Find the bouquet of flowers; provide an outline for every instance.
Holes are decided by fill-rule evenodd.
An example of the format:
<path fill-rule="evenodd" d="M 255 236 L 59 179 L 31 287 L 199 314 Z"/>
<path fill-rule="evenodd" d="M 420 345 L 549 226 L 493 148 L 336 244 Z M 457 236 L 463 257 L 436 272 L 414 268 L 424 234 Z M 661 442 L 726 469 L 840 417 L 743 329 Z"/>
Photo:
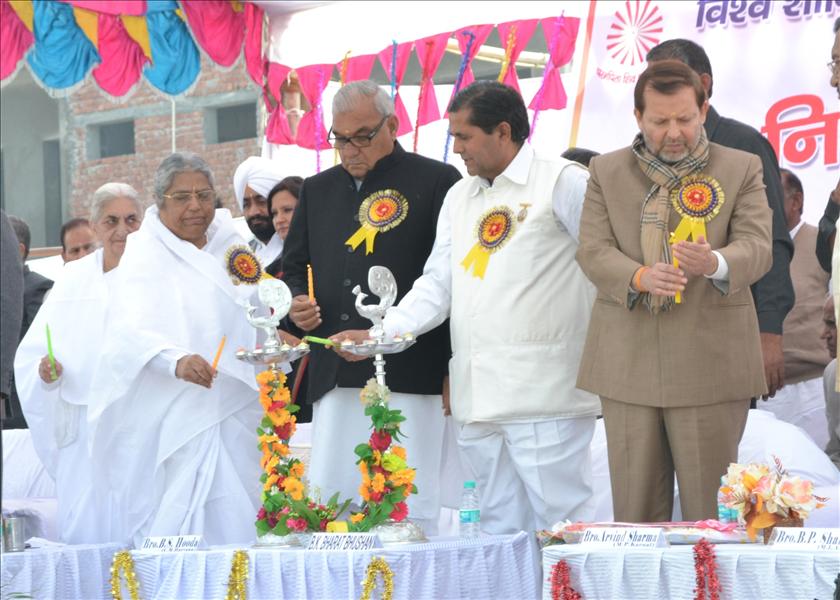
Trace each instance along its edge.
<path fill-rule="evenodd" d="M 781 522 L 794 522 L 800 525 L 814 509 L 822 507 L 827 500 L 813 494 L 813 482 L 789 475 L 778 458 L 774 456 L 775 466 L 771 468 L 765 464 L 751 463 L 746 465 L 730 463 L 721 490 L 725 505 L 738 511 L 739 523 L 746 525 L 747 534 L 751 540 L 755 540 L 757 530 L 773 527 Z"/>
<path fill-rule="evenodd" d="M 291 403 L 285 375 L 281 371 L 267 370 L 256 375 L 260 390 L 260 398 L 265 414 L 257 430 L 260 450 L 264 453 L 260 463 L 264 471 L 259 480 L 263 483 L 262 506 L 257 515 L 256 527 L 259 536 L 269 533 L 280 536 L 311 531 L 325 531 L 328 523 L 335 520 L 347 507 L 349 500 L 338 506 L 338 492 L 324 505 L 308 497 L 303 482 L 305 467 L 299 459 L 290 456 L 289 441 L 296 429 L 296 418 L 293 414 L 300 409 L 297 405 Z"/>
<path fill-rule="evenodd" d="M 371 417 L 373 431 L 368 441 L 356 446 L 355 453 L 359 458 L 357 462 L 362 478 L 359 492 L 364 502 L 361 511 L 351 515 L 351 530 L 356 531 L 366 531 L 389 518 L 398 522 L 408 517 L 408 508 L 405 501 L 411 493 L 417 493 L 417 488 L 414 484 L 415 470 L 407 466 L 405 448 L 392 444 L 400 438 L 399 424 L 406 419 L 399 410 L 391 410 L 388 405 L 389 389 L 371 378 L 361 393 L 361 401 L 365 406 L 365 415 Z"/>

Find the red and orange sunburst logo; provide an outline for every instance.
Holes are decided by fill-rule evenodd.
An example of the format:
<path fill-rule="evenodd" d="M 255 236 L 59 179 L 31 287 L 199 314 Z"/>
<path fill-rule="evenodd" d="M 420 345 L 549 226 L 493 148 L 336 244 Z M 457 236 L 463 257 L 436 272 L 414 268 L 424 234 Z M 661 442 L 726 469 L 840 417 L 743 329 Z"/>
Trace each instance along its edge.
<path fill-rule="evenodd" d="M 607 38 L 607 50 L 611 57 L 622 64 L 636 65 L 645 61 L 645 56 L 649 50 L 658 44 L 663 30 L 663 17 L 657 6 L 649 0 L 627 0 L 622 9 L 616 11 Z"/>

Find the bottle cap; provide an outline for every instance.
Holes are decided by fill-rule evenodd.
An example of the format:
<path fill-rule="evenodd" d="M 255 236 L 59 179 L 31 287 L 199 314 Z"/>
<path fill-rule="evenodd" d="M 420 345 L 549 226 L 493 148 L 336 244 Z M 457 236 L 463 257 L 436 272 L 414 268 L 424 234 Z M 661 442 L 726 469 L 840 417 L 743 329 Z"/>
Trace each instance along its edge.
<path fill-rule="evenodd" d="M 477 486 L 476 485 L 475 481 L 469 480 L 468 480 L 464 482 L 464 489 L 473 489 Z"/>

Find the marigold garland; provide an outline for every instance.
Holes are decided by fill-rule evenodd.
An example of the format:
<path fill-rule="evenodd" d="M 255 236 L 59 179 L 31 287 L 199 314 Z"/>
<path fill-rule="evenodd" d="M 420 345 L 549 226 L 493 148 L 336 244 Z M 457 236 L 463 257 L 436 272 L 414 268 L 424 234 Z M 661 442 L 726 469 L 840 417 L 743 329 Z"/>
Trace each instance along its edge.
<path fill-rule="evenodd" d="M 393 593 L 393 572 L 385 559 L 381 557 L 374 557 L 369 564 L 366 571 L 366 575 L 362 585 L 362 594 L 360 600 L 369 600 L 376 584 L 376 575 L 381 573 L 383 581 L 383 591 L 381 596 L 383 600 L 391 600 Z"/>
<path fill-rule="evenodd" d="M 716 572 L 716 559 L 713 547 L 705 538 L 701 538 L 694 546 L 693 550 L 695 563 L 696 583 L 694 600 L 705 600 L 706 596 L 706 589 L 708 586 L 709 596 L 709 600 L 719 600 L 721 588 Z"/>
<path fill-rule="evenodd" d="M 388 407 L 389 389 L 371 378 L 361 393 L 362 403 L 366 406 L 364 414 L 371 417 L 373 432 L 367 442 L 357 445 L 354 451 L 359 458 L 357 462 L 362 480 L 358 491 L 364 502 L 361 511 L 352 515 L 350 528 L 354 531 L 366 531 L 388 519 L 402 521 L 409 515 L 406 501 L 410 494 L 418 492 L 414 482 L 416 471 L 406 463 L 406 449 L 391 443 L 399 440 L 400 433 L 399 424 L 406 419 L 399 410 L 392 410 Z"/>
<path fill-rule="evenodd" d="M 337 493 L 325 504 L 313 501 L 307 494 L 304 482 L 305 466 L 301 461 L 290 454 L 289 441 L 296 431 L 296 418 L 294 414 L 300 408 L 291 402 L 289 389 L 285 386 L 286 377 L 280 370 L 268 369 L 258 374 L 259 398 L 265 414 L 257 430 L 259 448 L 263 453 L 260 464 L 264 471 L 259 480 L 263 484 L 262 505 L 257 515 L 256 526 L 258 535 L 269 533 L 280 536 L 309 531 L 325 531 L 328 523 L 334 521 L 350 501 L 339 507 Z"/>
<path fill-rule="evenodd" d="M 552 572 L 550 577 L 551 585 L 551 596 L 552 600 L 581 600 L 581 595 L 570 585 L 570 570 L 566 561 L 561 559 L 552 568 Z"/>
<path fill-rule="evenodd" d="M 233 555 L 226 596 L 226 600 L 247 600 L 247 594 L 246 581 L 248 577 L 248 553 L 244 550 L 238 550 Z"/>
<path fill-rule="evenodd" d="M 134 566 L 134 562 L 129 551 L 119 551 L 114 554 L 110 571 L 111 575 L 110 580 L 112 597 L 116 600 L 122 600 L 121 577 L 121 573 L 125 573 L 126 586 L 128 588 L 130 600 L 139 600 L 139 587 Z"/>

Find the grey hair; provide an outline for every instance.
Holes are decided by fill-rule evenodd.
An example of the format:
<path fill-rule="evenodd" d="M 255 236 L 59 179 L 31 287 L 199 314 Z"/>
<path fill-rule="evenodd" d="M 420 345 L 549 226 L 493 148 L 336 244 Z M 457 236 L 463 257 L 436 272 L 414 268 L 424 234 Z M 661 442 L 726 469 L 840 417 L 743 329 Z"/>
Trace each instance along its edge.
<path fill-rule="evenodd" d="M 189 152 L 172 153 L 164 159 L 157 169 L 154 178 L 154 194 L 156 205 L 160 208 L 164 205 L 164 195 L 171 185 L 174 179 L 178 174 L 188 172 L 198 172 L 204 174 L 211 188 L 215 190 L 213 171 L 207 162 L 195 153 Z"/>
<path fill-rule="evenodd" d="M 143 210 L 139 200 L 137 191 L 129 184 L 118 182 L 108 182 L 101 186 L 94 192 L 90 207 L 91 223 L 99 222 L 106 205 L 111 201 L 118 198 L 126 198 L 132 201 L 141 215 Z"/>
<path fill-rule="evenodd" d="M 360 100 L 373 98 L 374 107 L 383 118 L 395 114 L 394 102 L 388 93 L 374 81 L 368 80 L 359 80 L 347 84 L 340 88 L 332 100 L 332 115 L 346 113 L 354 109 Z"/>

